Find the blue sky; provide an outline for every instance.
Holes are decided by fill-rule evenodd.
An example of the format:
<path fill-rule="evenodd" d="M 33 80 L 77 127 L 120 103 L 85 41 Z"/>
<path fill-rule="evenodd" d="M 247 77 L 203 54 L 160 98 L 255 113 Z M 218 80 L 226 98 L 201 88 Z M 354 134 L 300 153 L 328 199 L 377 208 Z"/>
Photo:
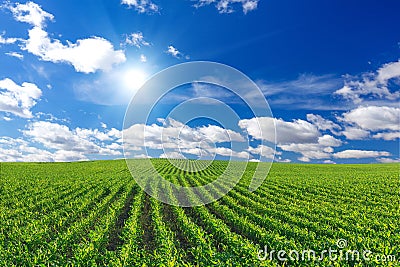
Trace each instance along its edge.
<path fill-rule="evenodd" d="M 148 123 L 133 123 L 125 130 L 133 136 L 126 143 L 128 157 L 174 157 L 227 159 L 230 155 L 240 160 L 270 159 L 275 152 L 275 161 L 323 163 L 362 163 L 399 161 L 400 115 L 400 19 L 398 15 L 399 1 L 313 1 L 225 0 L 180 0 L 174 1 L 136 0 L 2 2 L 0 10 L 0 161 L 66 161 L 123 158 L 122 136 L 125 111 L 130 100 L 146 79 L 166 68 L 176 64 L 195 61 L 212 61 L 232 66 L 245 74 L 256 83 L 268 101 L 274 118 L 254 117 L 245 106 L 225 89 L 203 84 L 190 84 L 173 90 L 155 109 Z M 239 117 L 225 123 L 199 118 L 186 124 L 175 117 L 168 117 L 168 112 L 180 102 L 201 96 L 214 98 L 231 107 Z M 188 113 L 203 109 L 217 113 L 218 105 L 213 101 L 193 106 Z M 256 131 L 255 122 L 259 123 L 264 132 L 270 133 L 272 124 L 276 125 L 276 141 Z M 168 140 L 167 151 L 160 149 L 163 141 L 159 134 L 163 131 L 172 135 Z M 139 139 L 144 129 L 149 143 Z"/>

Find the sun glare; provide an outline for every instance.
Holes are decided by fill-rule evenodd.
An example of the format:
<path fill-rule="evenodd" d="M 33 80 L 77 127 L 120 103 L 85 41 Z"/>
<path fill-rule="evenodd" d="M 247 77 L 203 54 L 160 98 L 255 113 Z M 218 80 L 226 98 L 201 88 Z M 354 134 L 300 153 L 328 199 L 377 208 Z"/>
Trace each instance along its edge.
<path fill-rule="evenodd" d="M 124 74 L 124 84 L 126 88 L 133 89 L 138 89 L 145 83 L 147 76 L 143 71 L 136 69 L 129 69 L 131 70 L 127 70 Z"/>

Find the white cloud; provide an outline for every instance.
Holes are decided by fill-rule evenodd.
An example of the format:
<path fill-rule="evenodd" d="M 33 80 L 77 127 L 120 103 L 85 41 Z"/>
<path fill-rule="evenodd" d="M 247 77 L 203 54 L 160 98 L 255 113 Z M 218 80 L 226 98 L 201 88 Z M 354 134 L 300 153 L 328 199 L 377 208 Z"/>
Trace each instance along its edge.
<path fill-rule="evenodd" d="M 378 133 L 372 136 L 372 138 L 377 139 L 382 139 L 387 141 L 392 140 L 394 140 L 400 138 L 400 132 L 380 132 L 382 133 Z"/>
<path fill-rule="evenodd" d="M 368 138 L 370 133 L 369 132 L 369 131 L 356 127 L 346 126 L 345 129 L 340 134 L 345 136 L 348 140 L 360 140 Z"/>
<path fill-rule="evenodd" d="M 45 121 L 36 121 L 28 125 L 27 129 L 22 131 L 24 135 L 34 142 L 42 145 L 47 149 L 56 151 L 51 155 L 56 162 L 63 158 L 66 160 L 73 158 L 80 160 L 86 158 L 86 155 L 121 155 L 121 146 L 118 144 L 120 137 L 114 132 L 119 131 L 113 128 L 113 132 L 109 131 L 102 132 L 97 129 L 90 129 L 80 128 L 70 129 L 66 125 Z"/>
<path fill-rule="evenodd" d="M 201 157 L 206 156 L 211 158 L 216 154 L 227 156 L 231 156 L 239 158 L 248 158 L 249 154 L 245 151 L 234 151 L 231 149 L 223 147 L 217 147 L 215 144 L 227 142 L 245 142 L 245 138 L 238 133 L 229 129 L 224 129 L 215 125 L 210 125 L 192 128 L 178 121 L 171 119 L 158 119 L 162 125 L 156 124 L 149 125 L 139 124 L 135 124 L 123 131 L 124 141 L 124 145 L 129 148 L 146 148 L 159 150 L 163 149 L 166 156 L 173 152 L 196 155 Z M 171 155 L 177 155 L 175 153 Z"/>
<path fill-rule="evenodd" d="M 275 158 L 274 157 L 274 155 L 279 155 L 283 154 L 280 152 L 276 152 L 273 148 L 263 145 L 258 145 L 256 148 L 252 147 L 250 147 L 246 150 L 249 152 L 254 155 L 259 155 L 266 158 L 271 159 Z"/>
<path fill-rule="evenodd" d="M 343 114 L 343 121 L 352 124 L 356 125 L 363 129 L 372 131 L 383 130 L 400 130 L 400 108 L 387 107 L 383 106 L 380 107 L 376 106 L 370 106 L 366 107 L 359 107 L 355 109 Z"/>
<path fill-rule="evenodd" d="M 246 14 L 250 11 L 256 10 L 258 5 L 259 0 L 195 0 L 198 2 L 194 5 L 196 8 L 212 4 L 214 4 L 217 9 L 218 9 L 219 13 L 230 13 L 234 12 L 234 8 L 233 5 L 236 4 L 241 4 L 243 11 L 244 14 Z"/>
<path fill-rule="evenodd" d="M 239 121 L 239 127 L 246 130 L 248 133 L 256 139 L 261 139 L 266 140 L 271 142 L 275 142 L 274 138 L 274 124 L 276 128 L 276 141 L 278 144 L 299 143 L 314 143 L 318 141 L 318 137 L 321 135 L 316 126 L 306 121 L 300 119 L 289 122 L 279 119 L 267 117 L 262 117 L 258 118 L 246 119 Z"/>
<path fill-rule="evenodd" d="M 377 161 L 383 163 L 396 163 L 400 162 L 400 158 L 396 159 L 388 158 L 378 158 Z"/>
<path fill-rule="evenodd" d="M 388 152 L 384 151 L 379 151 L 359 150 L 345 150 L 333 154 L 333 157 L 343 159 L 356 158 L 354 159 L 366 158 L 385 157 L 392 155 Z"/>
<path fill-rule="evenodd" d="M 307 114 L 307 120 L 313 124 L 320 130 L 324 131 L 328 130 L 332 132 L 332 133 L 336 133 L 336 130 L 340 130 L 341 128 L 341 126 L 329 120 L 328 120 L 317 114 L 318 115 L 312 114 Z"/>
<path fill-rule="evenodd" d="M 339 95 L 347 99 L 351 100 L 355 103 L 359 103 L 363 102 L 365 98 L 372 96 L 387 100 L 394 101 L 399 100 L 400 96 L 400 91 L 396 89 L 393 93 L 390 89 L 389 82 L 393 80 L 397 81 L 397 87 L 399 87 L 400 85 L 398 81 L 400 77 L 400 60 L 398 61 L 385 64 L 374 73 L 366 73 L 362 74 L 360 78 L 348 76 L 347 80 L 342 88 L 336 91 L 335 94 Z"/>
<path fill-rule="evenodd" d="M 282 159 L 282 157 L 278 156 L 277 158 L 276 156 L 274 160 L 275 162 L 288 163 L 292 161 L 289 159 Z"/>
<path fill-rule="evenodd" d="M 78 127 L 78 128 L 75 129 L 75 132 L 77 136 L 82 138 L 91 140 L 92 139 L 96 139 L 102 141 L 109 141 L 113 139 L 107 134 L 107 133 L 99 131 L 98 129 L 83 129 Z"/>
<path fill-rule="evenodd" d="M 113 65 L 126 61 L 125 53 L 121 50 L 115 50 L 112 44 L 106 39 L 99 37 L 92 37 L 85 39 L 80 39 L 75 43 L 69 42 L 65 45 L 59 40 L 50 38 L 44 28 L 46 19 L 53 20 L 54 16 L 47 12 L 42 10 L 40 6 L 33 2 L 29 2 L 25 4 L 18 3 L 13 6 L 8 6 L 17 21 L 26 22 L 34 27 L 28 31 L 29 38 L 23 41 L 22 49 L 27 51 L 37 56 L 43 60 L 55 63 L 63 62 L 71 64 L 77 72 L 90 73 L 95 72 L 98 70 L 107 70 L 111 69 Z"/>
<path fill-rule="evenodd" d="M 9 52 L 5 53 L 5 54 L 12 57 L 15 57 L 22 60 L 24 57 L 22 54 L 15 52 Z"/>
<path fill-rule="evenodd" d="M 310 162 L 311 161 L 310 158 L 303 156 L 304 157 L 299 157 L 298 160 L 304 162 Z"/>
<path fill-rule="evenodd" d="M 8 121 L 12 121 L 12 118 L 6 116 L 2 116 L 4 117 L 0 118 L 1 120 Z"/>
<path fill-rule="evenodd" d="M 245 151 L 241 151 L 237 152 L 238 151 L 233 151 L 232 149 L 224 147 L 217 147 L 214 149 L 211 149 L 212 152 L 214 150 L 215 154 L 216 154 L 229 157 L 245 159 L 249 159 L 250 157 L 249 153 Z"/>
<path fill-rule="evenodd" d="M 242 6 L 243 8 L 243 12 L 246 14 L 250 11 L 256 10 L 258 5 L 258 0 L 248 1 L 243 2 Z"/>
<path fill-rule="evenodd" d="M 140 13 L 151 13 L 158 12 L 159 10 L 159 6 L 154 3 L 150 0 L 122 0 L 121 3 L 126 5 L 129 7 L 134 7 L 137 12 Z"/>
<path fill-rule="evenodd" d="M 51 113 L 37 112 L 35 114 L 35 118 L 38 120 L 44 120 L 54 122 L 70 123 L 70 119 L 66 118 L 58 118 L 52 114 Z"/>
<path fill-rule="evenodd" d="M 320 133 L 315 125 L 303 120 L 294 120 L 293 122 L 289 122 L 273 118 L 264 117 L 260 118 L 253 118 L 249 120 L 243 120 L 239 121 L 239 126 L 247 131 L 252 136 L 256 139 L 262 139 L 267 141 L 274 142 L 273 138 L 273 125 L 275 122 L 276 128 L 276 141 L 279 148 L 285 151 L 299 153 L 303 156 L 298 159 L 301 161 L 307 162 L 313 159 L 323 159 L 330 158 L 333 151 L 334 151 L 333 147 L 338 147 L 342 145 L 342 141 L 328 134 L 322 135 Z M 257 152 L 256 149 L 249 149 L 250 153 Z M 260 128 L 257 126 L 259 122 Z"/>
<path fill-rule="evenodd" d="M 333 147 L 338 147 L 342 145 L 342 141 L 333 137 L 329 135 L 325 135 L 318 137 L 317 143 L 294 143 L 283 145 L 278 145 L 282 150 L 287 151 L 299 153 L 303 156 L 299 160 L 307 162 L 311 159 L 323 159 L 330 158 L 331 154 L 334 150 Z"/>
<path fill-rule="evenodd" d="M 144 36 L 143 36 L 142 32 L 137 32 L 133 33 L 129 34 L 131 35 L 127 35 L 125 40 L 125 44 L 132 45 L 138 48 L 140 48 L 143 46 L 150 46 L 150 43 L 144 40 Z"/>
<path fill-rule="evenodd" d="M 186 157 L 180 153 L 178 152 L 169 152 L 167 153 L 162 153 L 160 156 L 160 158 L 177 159 L 186 159 Z"/>
<path fill-rule="evenodd" d="M 191 128 L 175 120 L 171 119 L 166 120 L 160 119 L 163 125 L 152 124 L 152 125 L 135 124 L 124 131 L 124 141 L 139 146 L 147 145 L 149 148 L 160 149 L 163 147 L 170 148 L 196 148 L 197 146 L 215 142 L 216 143 L 228 142 L 231 140 L 241 142 L 245 140 L 240 134 L 228 129 L 224 129 L 218 126 L 212 125 L 204 126 L 195 128 Z M 142 142 L 145 138 L 145 144 Z"/>
<path fill-rule="evenodd" d="M 6 38 L 4 37 L 5 33 L 4 31 L 1 35 L 0 33 L 0 44 L 11 44 L 15 43 L 18 39 L 16 38 Z"/>
<path fill-rule="evenodd" d="M 179 58 L 182 54 L 179 50 L 174 47 L 175 46 L 170 45 L 169 47 L 168 45 L 168 51 L 167 49 L 166 53 L 172 55 L 174 57 Z"/>
<path fill-rule="evenodd" d="M 17 161 L 32 162 L 61 161 L 70 161 L 87 160 L 86 156 L 79 152 L 59 150 L 52 152 L 32 146 L 29 142 L 20 138 L 15 139 L 8 137 L 0 137 L 0 161 L 6 161 L 13 162 Z"/>
<path fill-rule="evenodd" d="M 326 147 L 337 147 L 342 145 L 342 141 L 333 137 L 334 136 L 328 135 L 324 135 L 318 138 L 318 144 L 319 144 Z"/>
<path fill-rule="evenodd" d="M 15 139 L 10 137 L 0 137 L 0 161 L 12 162 L 15 161 L 52 161 L 51 154 L 50 152 L 34 147 L 29 146 L 28 142 L 20 138 Z"/>
<path fill-rule="evenodd" d="M 334 161 L 330 160 L 324 160 L 323 163 L 326 164 L 336 164 Z"/>
<path fill-rule="evenodd" d="M 71 151 L 59 150 L 55 152 L 53 156 L 54 160 L 54 161 L 61 162 L 82 161 L 88 160 L 88 158 L 82 153 L 74 151 Z"/>
<path fill-rule="evenodd" d="M 345 113 L 338 119 L 347 124 L 341 134 L 345 135 L 347 139 L 354 140 L 366 139 L 371 135 L 371 131 L 376 133 L 371 137 L 376 139 L 393 140 L 400 137 L 400 108 L 381 106 L 361 106 Z"/>
<path fill-rule="evenodd" d="M 114 128 L 110 128 L 112 129 L 106 133 L 111 137 L 114 137 L 119 139 L 122 138 L 122 131 L 120 131 Z"/>
<path fill-rule="evenodd" d="M 64 150 L 69 150 L 79 152 L 84 152 L 90 154 L 100 153 L 100 147 L 94 143 L 89 141 L 84 138 L 86 137 L 79 136 L 79 133 L 75 133 L 68 128 L 67 126 L 55 123 L 43 121 L 38 122 L 34 122 L 30 124 L 28 130 L 23 130 L 23 134 L 28 137 L 29 137 L 34 141 L 43 144 L 47 148 L 51 149 Z"/>
<path fill-rule="evenodd" d="M 44 27 L 45 21 L 48 19 L 52 21 L 55 17 L 53 15 L 43 10 L 42 9 L 39 5 L 33 2 L 28 2 L 25 4 L 16 3 L 14 6 L 9 5 L 8 7 L 13 14 L 14 18 L 18 21 L 27 23 L 40 28 Z"/>
<path fill-rule="evenodd" d="M 175 47 L 173 45 L 169 45 L 171 46 L 168 46 L 168 48 L 165 52 L 165 53 L 170 55 L 174 57 L 180 59 L 178 58 L 183 58 L 183 57 L 188 60 L 189 58 L 190 60 L 190 56 L 184 54 Z"/>
<path fill-rule="evenodd" d="M 330 158 L 330 153 L 324 151 L 324 147 L 319 144 L 297 144 L 293 143 L 291 144 L 286 145 L 282 145 L 278 146 L 283 150 L 286 151 L 299 153 L 303 155 L 303 158 L 314 159 L 323 159 Z"/>
<path fill-rule="evenodd" d="M 345 130 L 340 133 L 350 140 L 357 140 L 366 139 L 371 136 L 376 139 L 394 140 L 400 137 L 400 108 L 381 106 L 361 106 L 345 113 L 340 117 L 338 119 L 346 124 Z"/>
<path fill-rule="evenodd" d="M 29 39 L 26 41 L 24 49 L 33 54 L 40 57 L 42 60 L 49 61 L 54 63 L 65 62 L 70 64 L 74 67 L 76 71 L 86 73 L 92 73 L 98 70 L 110 70 L 112 66 L 126 61 L 125 53 L 121 50 L 114 50 L 113 45 L 106 39 L 99 37 L 93 37 L 85 39 L 79 39 L 75 44 L 70 42 L 66 45 L 63 45 L 58 39 L 51 40 L 48 35 L 42 28 L 35 27 L 29 31 Z"/>
<path fill-rule="evenodd" d="M 140 57 L 140 61 L 144 63 L 147 62 L 147 57 L 145 55 L 141 54 Z"/>
<path fill-rule="evenodd" d="M 243 136 L 238 133 L 233 131 L 229 129 L 225 129 L 215 125 L 206 125 L 208 126 L 203 126 L 198 129 L 199 133 L 200 133 L 205 137 L 215 143 L 222 142 L 232 142 L 230 141 L 244 142 L 245 140 Z"/>
<path fill-rule="evenodd" d="M 4 78 L 6 79 L 0 80 L 0 111 L 8 112 L 20 117 L 27 118 L 31 118 L 32 114 L 30 109 L 35 105 L 37 100 L 42 96 L 42 92 L 35 84 L 31 83 L 25 82 L 20 85 L 17 84 L 9 78 Z"/>
<path fill-rule="evenodd" d="M 138 154 L 136 155 L 137 154 L 133 155 L 133 158 L 139 159 L 152 158 L 151 156 L 143 154 Z"/>

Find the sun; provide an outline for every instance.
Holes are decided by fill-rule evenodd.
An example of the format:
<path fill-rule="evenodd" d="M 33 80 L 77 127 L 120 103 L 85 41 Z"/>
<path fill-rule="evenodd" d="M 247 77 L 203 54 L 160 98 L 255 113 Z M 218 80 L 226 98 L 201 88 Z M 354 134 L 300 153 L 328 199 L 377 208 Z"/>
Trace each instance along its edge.
<path fill-rule="evenodd" d="M 123 82 L 125 87 L 129 89 L 138 90 L 145 82 L 147 78 L 147 76 L 145 72 L 141 70 L 137 69 L 130 69 L 126 71 L 125 72 L 123 76 Z"/>

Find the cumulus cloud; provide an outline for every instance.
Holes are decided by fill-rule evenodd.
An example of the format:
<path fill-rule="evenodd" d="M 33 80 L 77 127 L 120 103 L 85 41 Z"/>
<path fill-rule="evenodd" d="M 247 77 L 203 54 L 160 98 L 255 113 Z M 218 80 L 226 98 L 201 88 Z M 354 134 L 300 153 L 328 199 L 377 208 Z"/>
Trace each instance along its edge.
<path fill-rule="evenodd" d="M 49 61 L 55 63 L 63 62 L 71 64 L 77 72 L 92 73 L 98 70 L 107 70 L 111 69 L 113 65 L 126 61 L 125 53 L 121 50 L 115 50 L 112 44 L 107 40 L 101 37 L 92 37 L 85 39 L 79 39 L 74 43 L 67 41 L 66 45 L 59 40 L 50 38 L 48 34 L 44 29 L 46 20 L 53 20 L 55 16 L 43 10 L 38 4 L 31 2 L 24 4 L 17 3 L 14 5 L 8 6 L 17 21 L 26 22 L 34 27 L 28 31 L 29 38 L 23 41 L 22 49 L 27 51 L 37 56 L 44 61 Z"/>
<path fill-rule="evenodd" d="M 167 153 L 162 153 L 160 156 L 160 158 L 177 159 L 186 159 L 186 157 L 180 153 L 178 152 L 169 152 Z"/>
<path fill-rule="evenodd" d="M 382 157 L 382 156 L 386 157 L 392 155 L 388 152 L 384 151 L 379 151 L 361 150 L 345 150 L 333 154 L 333 157 L 343 159 L 356 158 L 354 159 L 369 158 Z"/>
<path fill-rule="evenodd" d="M 72 151 L 58 150 L 53 152 L 43 149 L 38 148 L 34 146 L 27 141 L 20 138 L 0 137 L 0 161 L 6 161 L 13 162 L 17 161 L 30 162 L 40 162 L 59 161 L 63 162 L 68 161 L 76 161 L 89 160 L 83 153 L 76 151 Z"/>
<path fill-rule="evenodd" d="M 66 45 L 62 44 L 60 40 L 52 40 L 48 37 L 48 33 L 39 27 L 35 27 L 29 31 L 29 39 L 27 40 L 23 49 L 39 57 L 43 60 L 55 63 L 63 62 L 71 64 L 77 72 L 90 73 L 96 72 L 98 70 L 110 70 L 112 66 L 126 61 L 125 53 L 121 50 L 114 50 L 113 45 L 107 40 L 101 37 L 93 37 L 85 39 L 79 39 L 75 44 L 70 42 Z"/>
<path fill-rule="evenodd" d="M 384 132 L 376 133 L 376 134 L 372 136 L 372 138 L 377 139 L 382 139 L 387 141 L 391 140 L 400 139 L 400 133 L 399 131 L 397 132 Z"/>
<path fill-rule="evenodd" d="M 26 129 L 22 131 L 23 135 L 31 141 L 30 146 L 40 144 L 44 149 L 38 154 L 49 159 L 45 161 L 65 161 L 86 160 L 88 155 L 97 156 L 104 156 L 108 155 L 115 156 L 122 155 L 121 151 L 122 147 L 120 143 L 121 132 L 114 128 L 107 130 L 101 131 L 97 129 L 91 129 L 79 128 L 71 129 L 65 125 L 47 121 L 37 121 L 29 124 Z"/>
<path fill-rule="evenodd" d="M 363 129 L 368 130 L 374 131 L 379 130 L 400 130 L 400 108 L 389 107 L 381 106 L 370 106 L 364 107 L 362 106 L 343 114 L 343 121 L 356 125 Z"/>
<path fill-rule="evenodd" d="M 32 116 L 31 108 L 36 105 L 37 101 L 41 98 L 42 92 L 35 84 L 31 83 L 25 82 L 20 85 L 16 84 L 12 79 L 6 78 L 0 81 L 0 111 L 7 112 L 11 113 L 17 116 L 24 118 L 31 118 Z"/>
<path fill-rule="evenodd" d="M 340 140 L 330 135 L 323 135 L 318 138 L 318 144 L 319 144 L 326 147 L 337 147 L 341 146 L 343 142 Z"/>
<path fill-rule="evenodd" d="M 333 147 L 337 147 L 342 145 L 342 141 L 333 137 L 329 135 L 325 135 L 318 138 L 318 143 L 307 144 L 301 143 L 297 144 L 293 143 L 285 145 L 279 145 L 280 148 L 285 151 L 300 153 L 302 157 L 298 159 L 301 161 L 308 162 L 312 159 L 325 159 L 330 158 L 333 151 Z"/>
<path fill-rule="evenodd" d="M 375 134 L 371 136 L 376 139 L 393 140 L 400 137 L 400 108 L 381 106 L 361 106 L 343 114 L 339 119 L 346 124 L 345 130 L 341 133 L 351 140 L 358 140 L 368 138 L 373 131 Z"/>
<path fill-rule="evenodd" d="M 391 86 L 397 86 L 397 89 L 400 85 L 399 83 L 400 73 L 400 60 L 398 61 L 385 64 L 375 72 L 366 73 L 362 74 L 360 78 L 348 76 L 344 86 L 340 89 L 334 93 L 352 101 L 358 104 L 364 101 L 364 99 L 371 96 L 393 101 L 399 100 L 400 96 L 400 90 L 391 90 L 390 86 L 390 81 L 395 81 L 395 84 Z"/>
<path fill-rule="evenodd" d="M 198 130 L 202 135 L 210 140 L 210 141 L 215 143 L 220 142 L 228 142 L 233 141 L 244 142 L 245 140 L 243 136 L 239 133 L 236 132 L 229 129 L 225 129 L 215 125 L 207 125 L 209 126 L 204 126 L 199 128 Z"/>
<path fill-rule="evenodd" d="M 274 142 L 273 137 L 273 126 L 275 123 L 276 129 L 276 142 L 278 147 L 284 151 L 293 152 L 301 154 L 300 161 L 308 162 L 312 159 L 325 159 L 330 158 L 333 151 L 334 151 L 333 147 L 338 147 L 342 145 L 342 141 L 328 134 L 322 135 L 315 125 L 303 120 L 295 120 L 290 122 L 279 119 L 264 117 L 259 118 L 254 118 L 247 120 L 243 120 L 239 121 L 239 126 L 244 129 L 255 139 L 262 139 L 270 142 Z M 250 147 L 249 152 L 258 154 L 256 149 Z M 265 150 L 269 151 L 270 147 Z M 330 128 L 333 124 L 329 124 Z"/>
<path fill-rule="evenodd" d="M 283 159 L 282 157 L 278 156 L 277 158 L 276 156 L 274 160 L 275 162 L 288 163 L 292 161 L 289 159 Z"/>
<path fill-rule="evenodd" d="M 219 155 L 236 158 L 247 159 L 249 159 L 250 156 L 248 152 L 244 151 L 233 151 L 232 149 L 224 147 L 216 147 L 215 149 L 215 153 Z"/>
<path fill-rule="evenodd" d="M 398 159 L 386 158 L 378 158 L 377 161 L 383 163 L 396 163 L 400 162 L 400 161 L 399 157 Z"/>
<path fill-rule="evenodd" d="M 218 126 L 213 125 L 203 126 L 195 128 L 192 128 L 178 121 L 171 119 L 166 120 L 160 119 L 161 125 L 155 124 L 149 125 L 139 124 L 135 124 L 123 131 L 125 142 L 140 146 L 147 146 L 151 148 L 158 149 L 165 147 L 178 148 L 179 144 L 183 148 L 196 148 L 201 141 L 204 144 L 213 142 L 218 143 L 233 141 L 237 141 L 241 142 L 245 140 L 240 134 L 228 129 L 224 129 Z"/>
<path fill-rule="evenodd" d="M 14 6 L 10 5 L 8 7 L 13 14 L 14 18 L 18 21 L 23 22 L 25 22 L 34 26 L 41 28 L 45 26 L 45 22 L 47 19 L 51 21 L 55 18 L 54 17 L 53 15 L 43 10 L 42 9 L 39 5 L 33 2 L 28 2 L 24 4 L 16 3 Z"/>
<path fill-rule="evenodd" d="M 271 142 L 275 142 L 274 137 L 275 136 L 274 132 L 275 130 L 274 125 L 276 128 L 276 144 L 301 143 L 314 143 L 318 141 L 318 137 L 321 135 L 316 126 L 306 121 L 300 119 L 294 120 L 290 122 L 279 119 L 268 117 L 260 117 L 256 118 L 240 120 L 238 124 L 240 128 L 246 130 L 253 138 L 261 140 L 262 139 Z"/>
<path fill-rule="evenodd" d="M 131 8 L 133 7 L 138 13 L 155 13 L 159 11 L 159 6 L 149 0 L 122 0 L 121 3 Z"/>
<path fill-rule="evenodd" d="M 48 151 L 36 148 L 29 145 L 29 143 L 21 138 L 0 137 L 0 161 L 4 162 L 23 161 L 52 161 L 51 153 Z"/>
<path fill-rule="evenodd" d="M 340 134 L 345 136 L 348 140 L 360 140 L 368 138 L 370 134 L 370 132 L 366 130 L 362 129 L 358 127 L 346 126 L 345 128 Z"/>
<path fill-rule="evenodd" d="M 62 125 L 55 123 L 44 121 L 38 121 L 30 124 L 28 129 L 23 131 L 24 135 L 30 138 L 34 141 L 40 143 L 46 147 L 51 149 L 64 150 L 69 150 L 79 152 L 84 152 L 90 154 L 98 153 L 100 151 L 100 147 L 94 143 L 89 141 L 70 130 L 66 125 Z"/>
<path fill-rule="evenodd" d="M 205 125 L 193 128 L 178 121 L 170 119 L 159 119 L 159 124 L 143 125 L 145 124 L 134 124 L 123 131 L 124 144 L 128 149 L 131 147 L 136 148 L 141 147 L 145 147 L 150 149 L 163 150 L 165 155 L 177 155 L 172 152 L 196 155 L 201 157 L 205 156 L 212 157 L 216 154 L 224 156 L 231 156 L 241 158 L 250 157 L 246 151 L 234 151 L 230 148 L 218 147 L 215 145 L 227 142 L 244 142 L 245 138 L 238 133 L 230 129 L 225 129 L 215 125 Z"/>
<path fill-rule="evenodd" d="M 152 158 L 151 156 L 144 154 L 135 154 L 131 156 L 136 159 L 141 159 Z M 167 156 L 166 158 L 168 158 Z"/>
<path fill-rule="evenodd" d="M 84 161 L 89 159 L 81 152 L 73 151 L 57 150 L 52 156 L 55 162 L 63 162 L 80 161 Z"/>
<path fill-rule="evenodd" d="M 8 38 L 4 37 L 5 33 L 4 31 L 1 35 L 0 33 L 0 44 L 12 44 L 14 43 L 19 39 L 15 38 Z"/>
<path fill-rule="evenodd" d="M 150 46 L 150 43 L 146 41 L 145 40 L 142 32 L 134 32 L 136 33 L 132 33 L 126 36 L 125 43 L 126 44 L 134 46 L 138 48 L 140 48 L 143 46 Z"/>
<path fill-rule="evenodd" d="M 194 5 L 196 8 L 212 4 L 214 4 L 217 9 L 220 13 L 233 13 L 234 11 L 234 7 L 232 7 L 236 4 L 240 4 L 242 7 L 243 13 L 246 14 L 250 11 L 256 10 L 257 9 L 259 0 L 195 0 L 197 3 Z"/>
<path fill-rule="evenodd" d="M 280 155 L 283 153 L 275 151 L 273 148 L 263 145 L 259 145 L 256 147 L 255 148 L 250 146 L 250 147 L 246 150 L 252 154 L 261 156 L 269 159 L 273 159 L 274 157 L 274 155 Z"/>
<path fill-rule="evenodd" d="M 312 114 L 307 114 L 307 120 L 313 124 L 320 130 L 324 131 L 328 130 L 332 132 L 332 133 L 336 133 L 336 130 L 340 130 L 341 128 L 341 126 L 331 121 L 324 118 L 320 115 Z"/>
<path fill-rule="evenodd" d="M 166 52 L 167 54 L 171 55 L 176 58 L 180 58 L 182 54 L 178 49 L 171 45 L 169 46 L 168 47 L 168 48 Z"/>

